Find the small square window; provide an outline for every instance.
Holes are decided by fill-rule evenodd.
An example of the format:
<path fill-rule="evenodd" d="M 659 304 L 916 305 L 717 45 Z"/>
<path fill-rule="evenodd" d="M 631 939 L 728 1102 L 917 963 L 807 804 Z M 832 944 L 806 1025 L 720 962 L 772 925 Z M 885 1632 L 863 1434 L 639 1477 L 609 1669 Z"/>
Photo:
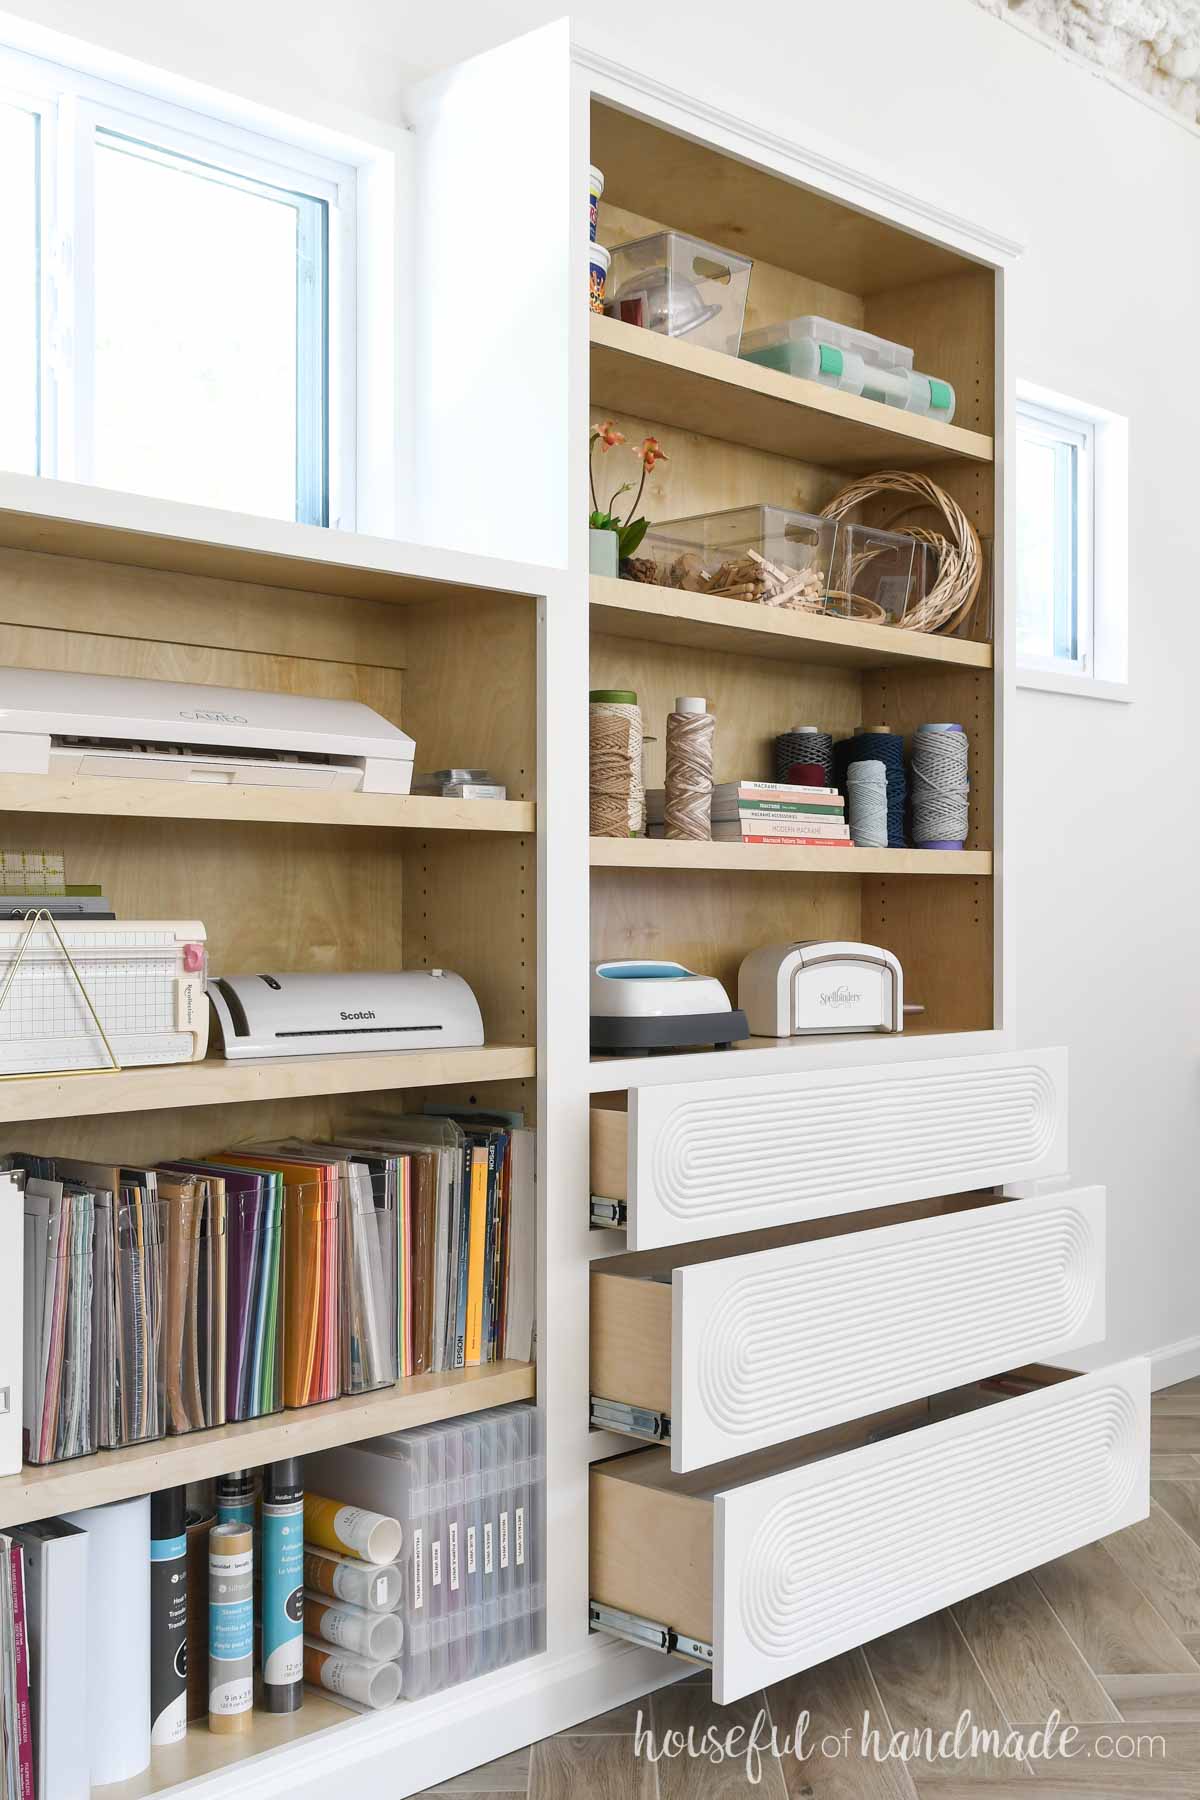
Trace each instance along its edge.
<path fill-rule="evenodd" d="M 1092 420 L 1018 400 L 1016 427 L 1016 628 L 1018 661 L 1023 668 L 1052 673 L 1090 675 L 1094 671 L 1093 540 L 1095 461 L 1095 432 Z"/>

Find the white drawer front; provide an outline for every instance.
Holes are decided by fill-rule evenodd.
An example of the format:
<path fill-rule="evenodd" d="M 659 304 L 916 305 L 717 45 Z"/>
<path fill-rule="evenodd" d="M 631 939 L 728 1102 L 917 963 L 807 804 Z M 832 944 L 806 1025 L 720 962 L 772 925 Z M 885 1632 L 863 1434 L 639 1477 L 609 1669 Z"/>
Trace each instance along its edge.
<path fill-rule="evenodd" d="M 1057 1050 L 995 1054 L 755 1078 L 734 1078 L 645 1087 L 629 1093 L 628 1248 L 645 1249 L 711 1236 L 1067 1172 L 1066 1051 Z"/>
<path fill-rule="evenodd" d="M 690 1470 L 959 1386 L 1023 1363 L 1047 1359 L 1104 1336 L 1105 1196 L 1099 1187 L 961 1212 L 674 1270 L 671 1456 L 673 1470 Z"/>
<path fill-rule="evenodd" d="M 1149 1363 L 1141 1358 L 716 1495 L 714 1529 L 714 1697 L 726 1703 L 1119 1529 L 1148 1514 Z"/>

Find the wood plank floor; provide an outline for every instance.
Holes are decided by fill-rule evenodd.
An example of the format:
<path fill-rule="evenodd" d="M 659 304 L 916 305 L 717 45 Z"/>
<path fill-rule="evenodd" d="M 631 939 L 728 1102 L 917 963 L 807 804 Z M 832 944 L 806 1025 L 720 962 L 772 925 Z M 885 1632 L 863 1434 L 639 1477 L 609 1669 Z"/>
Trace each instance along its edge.
<path fill-rule="evenodd" d="M 542 1800 L 725 1800 L 744 1793 L 768 1800 L 1095 1800 L 1163 1800 L 1200 1795 L 1200 1379 L 1154 1396 L 1151 1518 L 1143 1523 L 729 1707 L 714 1706 L 707 1676 L 699 1675 L 452 1781 L 437 1792 L 493 1794 Z M 764 1752 L 753 1781 L 745 1760 L 639 1759 L 634 1747 L 639 1718 L 661 1748 L 666 1734 L 750 1728 L 761 1709 Z M 998 1734 L 975 1755 L 931 1755 L 914 1734 L 951 1732 L 965 1708 L 979 1728 Z M 897 1732 L 911 1734 L 912 1754 L 876 1760 L 860 1750 L 865 1714 L 883 1749 Z M 805 1756 L 770 1754 L 771 1726 L 781 1743 L 806 1711 Z M 1047 1743 L 1031 1737 L 1054 1709 L 1061 1715 L 1060 1735 Z M 1024 1734 L 1022 1759 L 999 1753 L 1010 1727 Z"/>

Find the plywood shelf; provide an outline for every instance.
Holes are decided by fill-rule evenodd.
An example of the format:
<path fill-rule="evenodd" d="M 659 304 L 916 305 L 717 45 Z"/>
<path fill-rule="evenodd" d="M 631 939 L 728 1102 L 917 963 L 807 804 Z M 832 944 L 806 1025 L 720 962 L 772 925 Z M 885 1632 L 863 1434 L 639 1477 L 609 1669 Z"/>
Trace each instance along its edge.
<path fill-rule="evenodd" d="M 593 631 L 633 639 L 853 669 L 877 669 L 928 664 L 989 671 L 993 665 L 992 645 L 942 636 L 781 609 L 655 585 L 593 576 L 590 583 Z"/>
<path fill-rule="evenodd" d="M 991 851 L 924 851 L 912 849 L 892 849 L 785 847 L 731 843 L 593 837 L 590 841 L 591 868 L 708 871 L 892 876 L 947 875 L 986 877 L 992 874 Z"/>
<path fill-rule="evenodd" d="M 388 1389 L 187 1435 L 119 1449 L 38 1468 L 26 1466 L 17 1474 L 0 1478 L 0 1528 L 221 1475 L 236 1468 L 251 1467 L 534 1397 L 536 1388 L 535 1365 L 526 1362 L 504 1361 L 483 1366 L 411 1377 Z"/>
<path fill-rule="evenodd" d="M 320 1690 L 306 1685 L 302 1709 L 289 1714 L 269 1714 L 255 1707 L 247 1731 L 233 1736 L 209 1731 L 207 1718 L 192 1722 L 184 1739 L 176 1745 L 155 1746 L 149 1767 L 138 1776 L 92 1790 L 98 1800 L 146 1800 L 187 1787 L 190 1794 L 202 1783 L 205 1794 L 216 1791 L 212 1784 L 228 1772 L 223 1792 L 236 1793 L 261 1773 L 261 1764 L 255 1763 L 252 1776 L 248 1760 L 291 1751 L 302 1760 L 306 1740 L 337 1729 L 351 1732 L 364 1721 Z"/>
<path fill-rule="evenodd" d="M 536 826 L 536 808 L 534 802 L 477 800 L 202 783 L 148 779 L 49 776 L 0 774 L 0 813 L 213 821 L 225 820 L 383 829 L 425 833 L 434 831 L 532 833 Z"/>
<path fill-rule="evenodd" d="M 896 464 L 913 467 L 957 461 L 988 464 L 994 459 L 991 437 L 898 410 L 593 313 L 591 317 L 591 404 L 730 442 L 849 472 L 867 471 Z"/>
<path fill-rule="evenodd" d="M 536 1071 L 536 1051 L 529 1045 L 486 1045 L 476 1048 L 312 1056 L 238 1063 L 214 1056 L 201 1063 L 72 1075 L 21 1076 L 0 1081 L 0 1115 L 5 1121 L 54 1119 L 253 1102 L 532 1077 Z"/>

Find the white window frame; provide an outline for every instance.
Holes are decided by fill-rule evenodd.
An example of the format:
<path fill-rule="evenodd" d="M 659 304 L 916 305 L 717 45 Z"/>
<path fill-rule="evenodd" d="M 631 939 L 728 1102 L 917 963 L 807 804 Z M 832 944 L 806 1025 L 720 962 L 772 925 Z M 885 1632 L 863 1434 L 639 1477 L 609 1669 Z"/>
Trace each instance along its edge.
<path fill-rule="evenodd" d="M 328 209 L 327 420 L 327 523 L 335 528 L 391 531 L 396 509 L 395 469 L 378 460 L 396 441 L 396 359 L 380 358 L 378 320 L 394 295 L 398 144 L 367 146 L 318 128 L 276 137 L 230 117 L 237 104 L 213 95 L 213 111 L 197 109 L 140 86 L 135 89 L 20 49 L 0 48 L 0 98 L 38 114 L 42 207 L 40 473 L 83 483 L 91 479 L 93 377 L 90 282 L 80 276 L 91 266 L 93 162 L 98 129 L 143 139 L 264 183 L 324 200 Z M 256 124 L 256 108 L 248 104 L 241 111 Z"/>
<path fill-rule="evenodd" d="M 1017 456 L 1022 426 L 1048 441 L 1067 441 L 1075 446 L 1077 478 L 1076 557 L 1077 655 L 1073 660 L 1016 653 L 1016 682 L 1022 688 L 1120 702 L 1132 699 L 1128 658 L 1128 421 L 1123 416 L 1024 380 L 1017 380 L 1013 446 Z"/>

